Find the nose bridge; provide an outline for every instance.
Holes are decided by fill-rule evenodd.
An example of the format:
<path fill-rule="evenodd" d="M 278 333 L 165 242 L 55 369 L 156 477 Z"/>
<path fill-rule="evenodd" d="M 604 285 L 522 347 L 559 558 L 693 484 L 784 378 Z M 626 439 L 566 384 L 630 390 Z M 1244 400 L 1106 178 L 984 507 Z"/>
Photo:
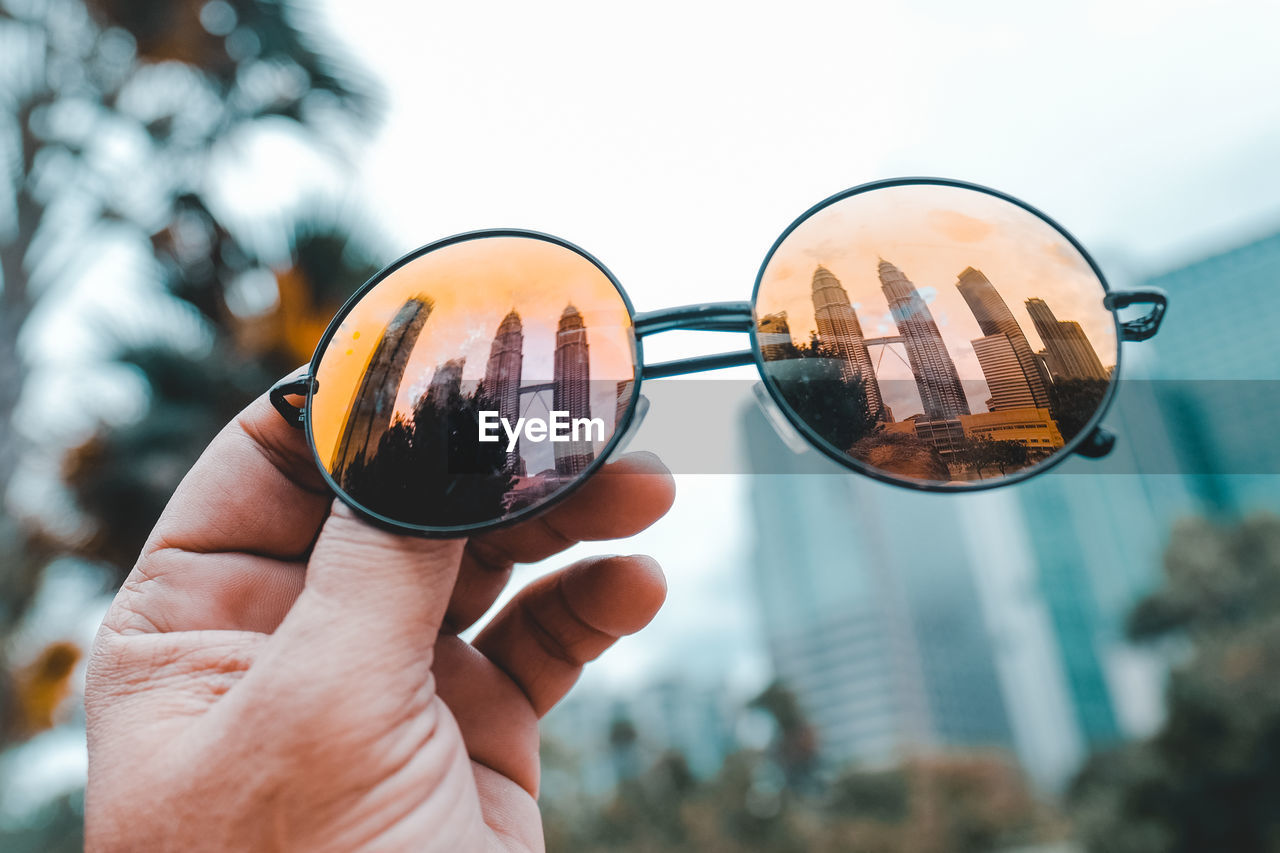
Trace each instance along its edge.
<path fill-rule="evenodd" d="M 753 313 L 751 302 L 708 303 L 684 306 L 635 314 L 634 329 L 638 338 L 667 331 L 750 332 L 753 325 Z M 690 358 L 642 366 L 642 377 L 648 379 L 656 379 L 750 364 L 755 360 L 751 349 Z"/>
<path fill-rule="evenodd" d="M 635 334 L 639 337 L 675 330 L 692 331 L 750 332 L 752 326 L 753 314 L 751 302 L 737 302 L 707 303 L 683 306 L 636 314 L 634 320 Z"/>

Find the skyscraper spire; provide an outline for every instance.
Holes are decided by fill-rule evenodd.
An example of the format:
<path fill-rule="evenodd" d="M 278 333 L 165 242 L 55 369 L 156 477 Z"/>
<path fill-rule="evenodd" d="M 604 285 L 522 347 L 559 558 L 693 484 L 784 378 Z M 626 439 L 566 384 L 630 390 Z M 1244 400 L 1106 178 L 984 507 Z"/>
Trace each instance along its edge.
<path fill-rule="evenodd" d="M 903 338 L 909 360 L 927 420 L 952 420 L 971 412 L 955 367 L 928 306 L 911 281 L 892 263 L 880 258 L 878 269 L 882 289 L 899 332 Z"/>
<path fill-rule="evenodd" d="M 859 375 L 865 387 L 869 411 L 879 420 L 884 420 L 882 395 L 864 339 L 862 328 L 847 293 L 837 278 L 820 263 L 815 269 L 812 280 L 812 298 L 820 343 L 833 347 L 841 361 L 841 374 L 847 380 Z"/>

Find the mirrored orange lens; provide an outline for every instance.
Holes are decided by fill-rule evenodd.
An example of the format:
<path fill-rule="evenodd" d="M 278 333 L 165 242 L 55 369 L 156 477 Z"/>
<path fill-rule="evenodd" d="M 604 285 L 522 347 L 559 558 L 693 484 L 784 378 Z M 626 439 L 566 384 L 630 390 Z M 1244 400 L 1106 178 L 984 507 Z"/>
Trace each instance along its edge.
<path fill-rule="evenodd" d="M 316 453 L 338 488 L 360 507 L 393 522 L 435 529 L 461 528 L 505 519 L 551 501 L 585 473 L 606 449 L 631 406 L 635 375 L 635 341 L 628 306 L 609 276 L 591 260 L 565 245 L 532 236 L 476 236 L 428 250 L 386 275 L 343 316 L 320 356 L 309 420 Z"/>
<path fill-rule="evenodd" d="M 1007 478 L 1045 462 L 1078 435 L 1105 401 L 1118 355 L 1114 317 L 1103 305 L 1104 287 L 1087 260 L 1061 231 L 1017 204 L 977 190 L 934 184 L 912 184 L 871 189 L 832 203 L 807 218 L 776 248 L 762 274 L 756 300 L 757 337 L 769 382 L 797 418 L 834 449 L 885 476 L 915 483 L 969 483 Z"/>

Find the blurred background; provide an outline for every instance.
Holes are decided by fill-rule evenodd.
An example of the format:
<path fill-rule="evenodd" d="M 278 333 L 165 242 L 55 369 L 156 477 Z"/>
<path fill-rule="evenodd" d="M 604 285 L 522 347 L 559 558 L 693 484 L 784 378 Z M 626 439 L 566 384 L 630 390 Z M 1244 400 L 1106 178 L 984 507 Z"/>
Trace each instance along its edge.
<path fill-rule="evenodd" d="M 543 807 L 549 849 L 648 851 L 1280 851 L 1280 393 L 1280 110 L 1279 9 L 1270 2 L 1163 2 L 826 4 L 412 4 L 387 0 L 0 0 L 0 850 L 80 850 L 84 658 L 101 615 L 172 489 L 218 428 L 276 378 L 304 362 L 342 300 L 382 264 L 426 241 L 475 227 L 543 229 L 583 245 L 611 267 L 640 309 L 747 297 L 765 251 L 793 217 L 833 192 L 877 177 L 932 173 L 996 186 L 1048 211 L 1092 250 L 1114 287 L 1165 287 L 1173 306 L 1158 338 L 1123 350 L 1125 384 L 1106 422 L 1119 444 L 1106 465 L 1078 458 L 1027 484 L 967 497 L 916 494 L 834 470 L 825 459 L 787 449 L 749 399 L 710 391 L 750 370 L 670 382 L 707 384 L 701 442 L 737 466 L 677 467 L 678 502 L 656 527 L 609 550 L 653 553 L 669 573 L 669 603 L 650 629 L 607 654 L 544 723 Z M 721 350 L 724 340 L 695 332 L 652 339 L 650 360 Z M 637 444 L 663 448 L 660 389 Z M 521 568 L 518 584 L 552 567 Z"/>

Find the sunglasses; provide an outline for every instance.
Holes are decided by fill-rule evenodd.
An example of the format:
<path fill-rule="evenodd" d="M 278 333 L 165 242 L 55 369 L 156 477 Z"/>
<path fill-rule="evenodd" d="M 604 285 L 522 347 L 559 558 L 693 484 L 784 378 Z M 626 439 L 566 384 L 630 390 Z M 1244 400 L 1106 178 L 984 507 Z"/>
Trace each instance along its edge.
<path fill-rule="evenodd" d="M 852 470 L 911 489 L 964 492 L 1012 483 L 1046 471 L 1069 455 L 1105 456 L 1116 439 L 1098 425 L 1117 388 L 1121 341 L 1142 341 L 1157 333 L 1168 301 L 1160 290 L 1111 292 L 1096 264 L 1074 238 L 1047 216 L 1018 199 L 982 186 L 939 178 L 874 181 L 835 195 L 809 209 L 785 230 L 765 256 L 750 301 L 704 304 L 637 313 L 617 280 L 599 260 L 571 243 L 546 234 L 512 229 L 466 232 L 417 249 L 383 269 L 355 293 L 329 324 L 305 373 L 277 383 L 269 398 L 290 424 L 305 430 L 317 463 L 335 494 L 373 523 L 427 535 L 465 535 L 526 519 L 565 498 L 633 435 L 647 408 L 640 381 L 753 364 L 761 376 L 757 395 L 778 428 Z M 750 349 L 652 364 L 643 362 L 643 338 L 674 329 L 747 333 Z M 1121 321 L 1119 309 L 1149 305 L 1143 316 Z M 301 408 L 286 398 L 306 396 Z"/>

